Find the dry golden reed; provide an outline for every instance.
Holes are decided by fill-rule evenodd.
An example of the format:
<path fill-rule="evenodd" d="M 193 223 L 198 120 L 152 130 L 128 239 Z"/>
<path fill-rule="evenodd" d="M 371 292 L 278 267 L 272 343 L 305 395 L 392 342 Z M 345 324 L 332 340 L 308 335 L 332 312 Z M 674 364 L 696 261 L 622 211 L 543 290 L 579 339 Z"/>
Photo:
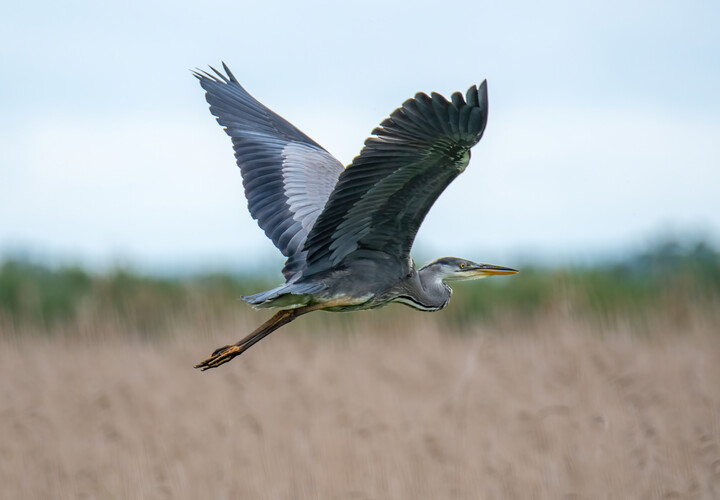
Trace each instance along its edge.
<path fill-rule="evenodd" d="M 228 365 L 205 373 L 190 368 L 217 346 L 238 339 L 258 321 L 257 315 L 217 319 L 206 317 L 174 325 L 174 334 L 151 339 L 129 335 L 113 320 L 87 322 L 47 336 L 20 333 L 5 325 L 0 341 L 0 499 L 129 499 L 152 498 L 327 499 L 626 498 L 720 498 L 720 336 L 713 318 L 695 316 L 680 330 L 669 323 L 641 336 L 620 322 L 606 330 L 555 312 L 530 324 L 467 325 L 461 334 L 446 326 L 443 314 L 366 312 L 346 327 L 336 321 L 323 328 L 326 315 L 300 320 L 277 332 Z"/>

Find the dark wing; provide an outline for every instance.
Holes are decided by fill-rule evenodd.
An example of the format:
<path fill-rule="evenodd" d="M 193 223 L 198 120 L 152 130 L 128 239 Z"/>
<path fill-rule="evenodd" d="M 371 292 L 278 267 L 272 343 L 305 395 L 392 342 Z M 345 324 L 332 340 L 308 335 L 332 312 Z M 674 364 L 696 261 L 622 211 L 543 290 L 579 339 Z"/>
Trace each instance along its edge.
<path fill-rule="evenodd" d="M 305 265 L 304 243 L 318 216 L 322 211 L 344 168 L 342 164 L 315 142 L 284 119 L 267 108 L 249 94 L 238 82 L 227 66 L 222 63 L 227 76 L 212 68 L 216 75 L 203 72 L 194 72 L 206 94 L 211 112 L 232 139 L 236 159 L 241 171 L 250 213 L 267 235 L 288 259 L 283 270 L 286 280 L 297 279 Z"/>
<path fill-rule="evenodd" d="M 415 236 L 425 216 L 437 198 L 453 179 L 463 171 L 469 162 L 469 151 L 480 139 L 486 126 L 488 111 L 487 87 L 484 81 L 479 88 L 473 86 L 467 92 L 465 100 L 460 92 L 452 94 L 451 102 L 434 92 L 431 98 L 422 92 L 407 101 L 376 128 L 359 155 L 342 174 L 323 211 L 318 218 L 305 243 L 307 254 L 307 275 L 322 271 L 354 257 L 366 256 L 377 259 L 392 258 L 407 262 Z"/>

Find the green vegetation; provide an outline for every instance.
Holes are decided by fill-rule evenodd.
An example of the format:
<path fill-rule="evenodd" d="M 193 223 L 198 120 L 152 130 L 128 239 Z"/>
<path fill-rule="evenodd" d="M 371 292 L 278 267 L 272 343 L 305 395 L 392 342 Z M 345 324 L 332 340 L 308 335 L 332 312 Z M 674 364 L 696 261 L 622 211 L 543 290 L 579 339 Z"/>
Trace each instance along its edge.
<path fill-rule="evenodd" d="M 525 267 L 518 276 L 457 285 L 452 302 L 443 320 L 458 326 L 479 322 L 516 321 L 532 321 L 542 315 L 562 314 L 593 322 L 606 323 L 621 320 L 637 325 L 646 324 L 649 318 L 658 317 L 681 325 L 699 311 L 714 312 L 720 305 L 720 253 L 705 242 L 684 246 L 677 243 L 665 243 L 621 262 L 563 270 Z M 221 275 L 174 279 L 142 276 L 123 270 L 97 276 L 77 267 L 56 269 L 11 259 L 0 266 L 0 326 L 15 330 L 52 331 L 59 328 L 110 320 L 143 336 L 167 331 L 180 322 L 200 319 L 207 322 L 230 315 L 245 314 L 248 308 L 240 304 L 239 297 L 275 285 L 256 277 Z M 397 306 L 388 315 L 403 314 L 405 309 Z M 343 321 L 363 321 L 363 316 L 351 318 L 344 315 Z"/>
<path fill-rule="evenodd" d="M 10 326 L 15 330 L 27 329 L 51 331 L 58 327 L 81 324 L 91 324 L 97 321 L 111 321 L 143 335 L 149 335 L 165 330 L 174 323 L 197 317 L 198 314 L 221 316 L 238 307 L 238 297 L 266 285 L 256 278 L 248 279 L 223 275 L 209 275 L 192 279 L 176 279 L 141 276 L 125 270 L 117 270 L 109 274 L 95 275 L 76 267 L 71 267 L 54 270 L 41 265 L 11 260 L 0 266 L 0 325 Z"/>
<path fill-rule="evenodd" d="M 594 322 L 629 321 L 635 325 L 646 324 L 648 319 L 655 316 L 678 323 L 686 322 L 694 312 L 703 311 L 711 312 L 720 305 L 720 253 L 704 242 L 686 246 L 673 242 L 666 242 L 622 262 L 608 263 L 591 267 L 559 270 L 525 269 L 514 279 L 485 281 L 482 286 L 462 285 L 452 300 L 458 305 L 454 319 L 460 322 L 473 321 L 480 317 L 514 316 L 531 320 L 541 314 L 563 314 Z"/>

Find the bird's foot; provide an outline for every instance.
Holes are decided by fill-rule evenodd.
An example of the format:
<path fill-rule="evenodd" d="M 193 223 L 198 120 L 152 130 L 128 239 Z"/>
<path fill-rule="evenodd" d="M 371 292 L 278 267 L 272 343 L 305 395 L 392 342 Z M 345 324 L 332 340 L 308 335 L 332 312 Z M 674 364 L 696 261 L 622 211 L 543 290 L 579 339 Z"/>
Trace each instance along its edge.
<path fill-rule="evenodd" d="M 195 366 L 195 368 L 201 368 L 202 371 L 217 367 L 228 362 L 246 350 L 243 346 L 233 345 L 229 345 L 216 349 L 211 356 L 202 362 Z"/>
<path fill-rule="evenodd" d="M 275 315 L 251 333 L 237 343 L 216 349 L 208 359 L 195 366 L 195 368 L 201 368 L 203 371 L 211 368 L 215 368 L 230 361 L 235 357 L 241 354 L 278 328 L 288 323 L 300 315 L 318 308 L 317 306 L 309 306 L 309 307 L 285 310 L 278 311 Z"/>

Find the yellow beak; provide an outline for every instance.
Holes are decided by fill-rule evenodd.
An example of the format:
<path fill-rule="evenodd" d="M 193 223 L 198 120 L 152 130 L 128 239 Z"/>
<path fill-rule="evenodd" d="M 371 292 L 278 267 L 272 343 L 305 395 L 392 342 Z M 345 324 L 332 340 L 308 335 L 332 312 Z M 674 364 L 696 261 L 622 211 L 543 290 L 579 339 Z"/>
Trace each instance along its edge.
<path fill-rule="evenodd" d="M 506 267 L 492 265 L 486 264 L 480 264 L 476 267 L 469 268 L 467 272 L 474 276 L 504 275 L 515 274 L 519 272 L 518 270 Z"/>

